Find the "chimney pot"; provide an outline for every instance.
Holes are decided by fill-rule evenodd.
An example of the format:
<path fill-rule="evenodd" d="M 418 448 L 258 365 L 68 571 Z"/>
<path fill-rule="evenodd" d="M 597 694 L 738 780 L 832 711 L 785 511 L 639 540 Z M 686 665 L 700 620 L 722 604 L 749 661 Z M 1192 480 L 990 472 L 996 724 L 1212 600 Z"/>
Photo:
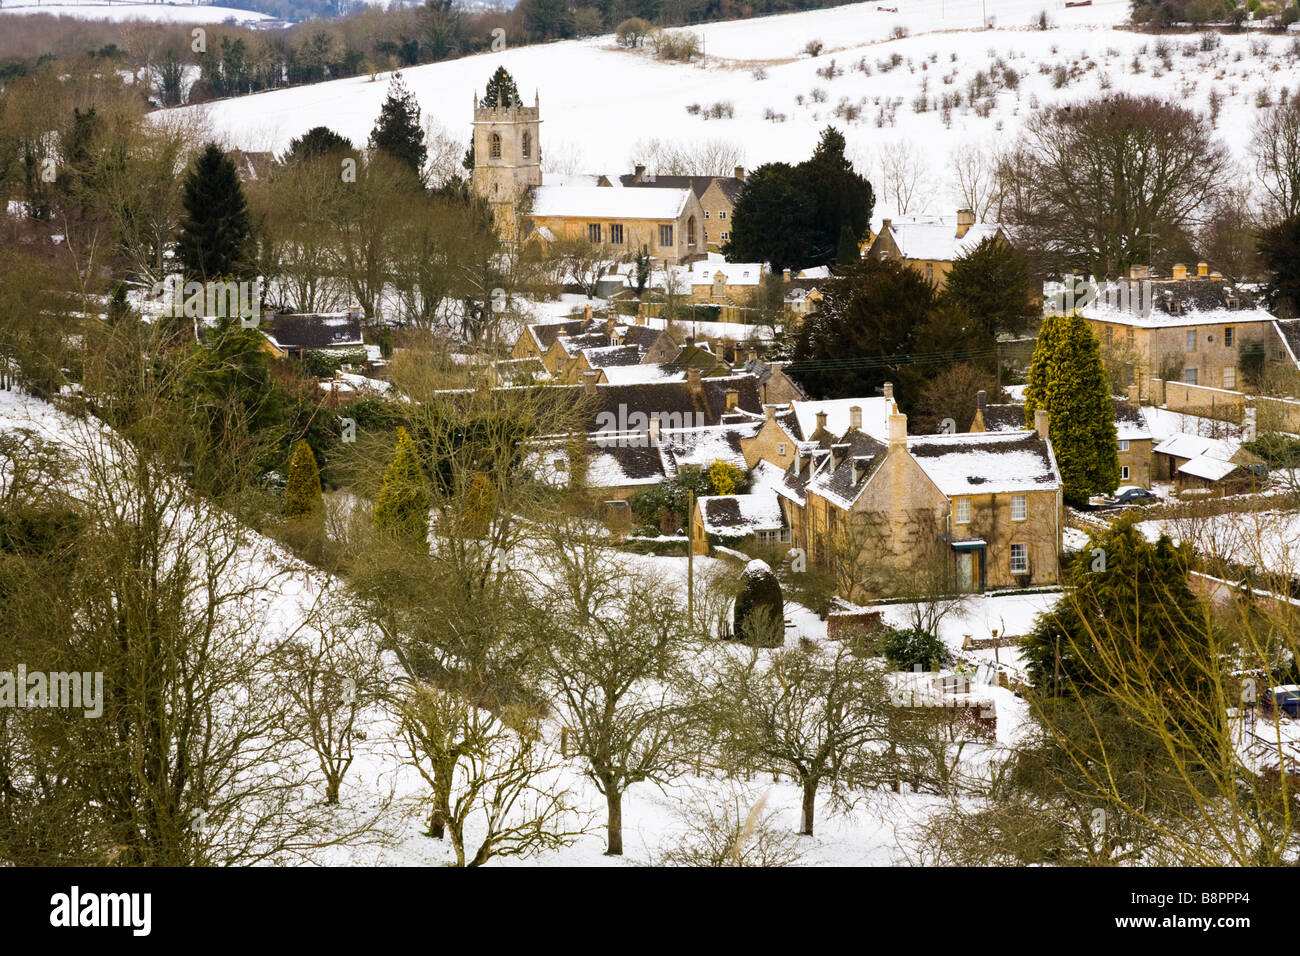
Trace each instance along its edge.
<path fill-rule="evenodd" d="M 894 397 L 893 386 L 892 382 L 885 382 L 883 386 L 883 397 L 888 400 L 893 400 Z"/>
<path fill-rule="evenodd" d="M 1035 410 L 1034 417 L 1034 428 L 1039 437 L 1045 439 L 1049 438 L 1049 431 L 1050 419 L 1048 410 L 1041 408 Z"/>
<path fill-rule="evenodd" d="M 785 268 L 782 272 L 783 281 L 788 284 L 791 280 L 792 274 L 791 269 Z"/>

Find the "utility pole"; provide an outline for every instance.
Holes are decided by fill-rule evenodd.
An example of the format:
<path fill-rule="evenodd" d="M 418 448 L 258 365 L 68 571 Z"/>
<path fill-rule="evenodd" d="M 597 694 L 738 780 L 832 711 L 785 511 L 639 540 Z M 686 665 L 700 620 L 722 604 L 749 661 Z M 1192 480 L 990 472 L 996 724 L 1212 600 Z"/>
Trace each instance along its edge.
<path fill-rule="evenodd" d="M 688 493 L 687 537 L 688 579 L 687 583 L 688 597 L 688 631 L 693 629 L 693 516 L 695 505 L 693 490 Z"/>

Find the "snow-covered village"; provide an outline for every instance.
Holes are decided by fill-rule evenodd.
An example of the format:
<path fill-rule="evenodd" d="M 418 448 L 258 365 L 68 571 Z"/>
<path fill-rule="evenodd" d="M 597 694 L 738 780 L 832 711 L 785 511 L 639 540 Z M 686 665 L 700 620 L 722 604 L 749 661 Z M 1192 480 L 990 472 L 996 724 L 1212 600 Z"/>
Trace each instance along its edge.
<path fill-rule="evenodd" d="M 204 4 L 3 3 L 0 80 L 0 868 L 540 867 L 1257 868 L 1300 864 L 1300 8 L 1295 0 L 758 0 L 523 0 L 516 5 L 265 0 Z M 91 927 L 71 883 L 42 922 Z M 1218 907 L 1201 916 L 1247 927 L 1249 910 Z"/>

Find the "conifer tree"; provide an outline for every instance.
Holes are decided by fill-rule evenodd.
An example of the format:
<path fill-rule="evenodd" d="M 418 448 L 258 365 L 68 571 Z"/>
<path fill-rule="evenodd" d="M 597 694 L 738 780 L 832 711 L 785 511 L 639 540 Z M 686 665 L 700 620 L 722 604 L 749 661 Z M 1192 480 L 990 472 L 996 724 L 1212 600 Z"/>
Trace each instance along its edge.
<path fill-rule="evenodd" d="M 376 525 L 380 530 L 418 546 L 423 545 L 427 537 L 431 497 L 416 447 L 404 427 L 399 427 L 395 455 L 385 474 L 382 487 L 375 508 L 374 517 Z"/>
<path fill-rule="evenodd" d="M 246 280 L 254 278 L 252 228 L 246 201 L 234 162 L 214 143 L 209 143 L 198 157 L 183 183 L 183 201 L 184 211 L 176 246 L 176 253 L 187 279 L 205 282 L 217 280 Z"/>
<path fill-rule="evenodd" d="M 393 76 L 379 116 L 369 138 L 369 146 L 407 165 L 418 176 L 422 171 L 427 155 L 427 147 L 424 140 L 424 132 L 420 124 L 420 108 L 413 93 L 406 86 L 398 71 Z"/>
<path fill-rule="evenodd" d="M 284 517 L 289 518 L 300 518 L 320 513 L 323 503 L 320 476 L 316 459 L 312 450 L 305 440 L 300 440 L 297 444 L 291 459 L 286 482 L 284 498 Z"/>
<path fill-rule="evenodd" d="M 956 260 L 945 280 L 943 295 L 945 301 L 964 306 L 993 338 L 1003 332 L 1019 334 L 1041 311 L 1035 300 L 1035 286 L 1026 261 L 1010 244 L 994 237 L 988 237 Z"/>
<path fill-rule="evenodd" d="M 1027 424 L 1032 427 L 1035 411 L 1041 407 L 1048 411 L 1050 436 L 1062 477 L 1066 502 L 1080 506 L 1092 495 L 1114 491 L 1120 476 L 1113 400 L 1109 390 L 1109 383 L 1097 340 L 1079 313 L 1045 317 L 1040 330 L 1029 371 L 1026 403 Z"/>
<path fill-rule="evenodd" d="M 839 264 L 850 264 L 859 260 L 861 256 L 858 244 L 853 234 L 852 227 L 846 222 L 841 229 L 835 261 Z"/>
<path fill-rule="evenodd" d="M 488 83 L 480 105 L 487 108 L 495 107 L 499 104 L 507 107 L 523 105 L 514 79 L 504 66 L 498 66 Z"/>

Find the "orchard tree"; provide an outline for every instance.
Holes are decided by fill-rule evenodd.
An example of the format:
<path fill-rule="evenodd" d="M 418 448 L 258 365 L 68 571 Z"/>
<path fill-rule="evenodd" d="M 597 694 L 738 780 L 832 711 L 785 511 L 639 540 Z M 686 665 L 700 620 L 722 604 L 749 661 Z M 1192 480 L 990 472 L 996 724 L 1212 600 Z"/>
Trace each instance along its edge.
<path fill-rule="evenodd" d="M 1048 410 L 1051 441 L 1062 476 L 1065 498 L 1070 504 L 1083 505 L 1092 494 L 1109 493 L 1118 485 L 1120 476 L 1113 402 L 1099 344 L 1081 314 L 1047 316 L 1042 323 L 1032 358 L 1025 397 L 1027 423 L 1032 426 L 1036 409 Z"/>

